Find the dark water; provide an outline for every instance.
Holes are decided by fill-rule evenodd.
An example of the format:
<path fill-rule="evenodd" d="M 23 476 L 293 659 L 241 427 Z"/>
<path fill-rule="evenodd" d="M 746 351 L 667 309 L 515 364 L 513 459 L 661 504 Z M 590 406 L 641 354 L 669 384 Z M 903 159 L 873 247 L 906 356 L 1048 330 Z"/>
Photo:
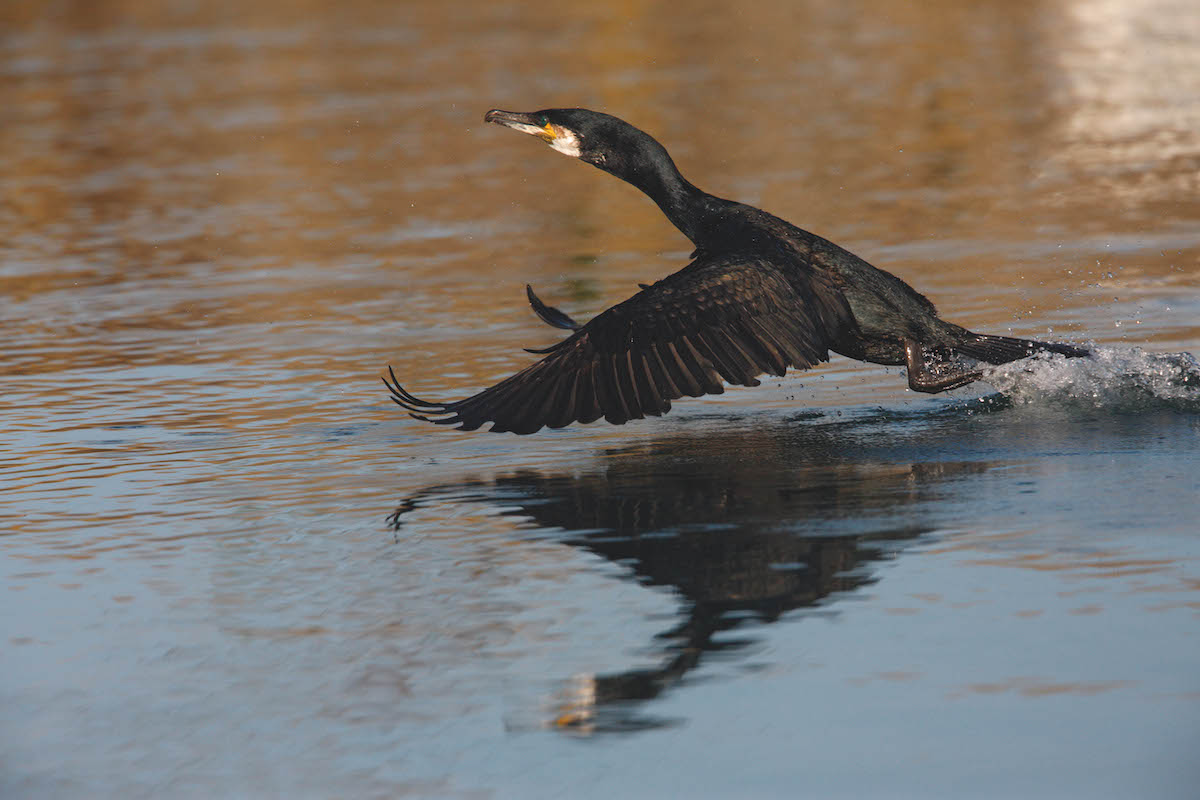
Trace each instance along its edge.
<path fill-rule="evenodd" d="M 3 797 L 1194 797 L 1200 770 L 1200 370 L 1188 354 L 1200 349 L 1200 16 L 1188 1 L 902 6 L 886 2 L 659 5 L 461 4 L 7 4 L 0 8 L 0 406 L 0 792 Z M 555 337 L 524 306 L 524 284 L 583 319 L 684 263 L 689 246 L 634 189 L 480 120 L 485 109 L 582 104 L 618 113 L 658 135 L 698 186 L 760 205 L 849 247 L 929 293 L 948 318 L 979 330 L 1095 343 L 1096 359 L 1013 364 L 948 397 L 913 397 L 902 372 L 845 361 L 677 407 L 669 416 L 616 428 L 592 425 L 525 437 L 459 433 L 417 424 L 388 403 L 379 377 L 390 363 L 417 394 L 461 396 L 515 370 Z"/>

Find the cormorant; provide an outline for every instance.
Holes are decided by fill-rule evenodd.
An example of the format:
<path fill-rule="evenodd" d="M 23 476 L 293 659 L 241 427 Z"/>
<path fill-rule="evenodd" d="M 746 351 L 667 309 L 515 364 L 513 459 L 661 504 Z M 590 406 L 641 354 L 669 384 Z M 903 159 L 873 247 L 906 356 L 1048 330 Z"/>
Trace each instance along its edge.
<path fill-rule="evenodd" d="M 755 387 L 762 373 L 783 376 L 789 367 L 805 369 L 828 360 L 830 351 L 867 362 L 907 366 L 909 388 L 932 394 L 969 384 L 983 376 L 973 363 L 1002 364 L 1044 351 L 1080 358 L 1090 354 L 1080 347 L 975 333 L 939 318 L 933 303 L 901 280 L 828 241 L 754 207 L 712 196 L 685 180 L 660 142 L 617 117 L 584 109 L 549 109 L 530 113 L 490 110 L 483 119 L 540 138 L 557 151 L 591 164 L 641 189 L 695 246 L 691 263 L 581 325 L 556 309 L 544 305 L 528 287 L 529 300 L 543 321 L 574 332 L 556 345 L 536 352 L 544 358 L 497 384 L 461 401 L 435 402 L 419 399 L 401 387 L 389 366 L 392 399 L 419 419 L 472 431 L 492 422 L 491 430 L 526 434 L 604 418 L 613 425 L 669 411 L 673 399 L 723 393 L 723 382 Z"/>

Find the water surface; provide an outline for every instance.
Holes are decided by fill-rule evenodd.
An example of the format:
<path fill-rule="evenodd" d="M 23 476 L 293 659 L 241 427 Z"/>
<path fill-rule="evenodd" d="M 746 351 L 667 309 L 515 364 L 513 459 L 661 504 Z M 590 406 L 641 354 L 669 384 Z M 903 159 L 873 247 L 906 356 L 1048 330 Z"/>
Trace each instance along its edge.
<path fill-rule="evenodd" d="M 441 9 L 381 3 L 7 4 L 0 11 L 0 401 L 7 435 L 0 447 L 0 793 L 6 797 L 421 796 L 1191 797 L 1200 735 L 1200 405 L 1194 361 L 1156 356 L 1200 351 L 1200 21 L 1189 2 L 1075 2 L 905 8 L 891 3 L 599 6 L 459 4 Z M 948 318 L 977 330 L 1093 343 L 1097 360 L 1014 365 L 947 397 L 913 396 L 901 371 L 846 361 L 678 406 L 669 416 L 616 428 L 594 425 L 524 437 L 432 429 L 390 405 L 379 378 L 389 363 L 418 395 L 460 397 L 516 370 L 557 336 L 527 311 L 523 284 L 582 319 L 685 263 L 690 246 L 636 190 L 480 119 L 488 107 L 527 108 L 583 104 L 621 115 L 661 137 L 693 183 L 756 204 L 850 248 L 926 292 Z"/>

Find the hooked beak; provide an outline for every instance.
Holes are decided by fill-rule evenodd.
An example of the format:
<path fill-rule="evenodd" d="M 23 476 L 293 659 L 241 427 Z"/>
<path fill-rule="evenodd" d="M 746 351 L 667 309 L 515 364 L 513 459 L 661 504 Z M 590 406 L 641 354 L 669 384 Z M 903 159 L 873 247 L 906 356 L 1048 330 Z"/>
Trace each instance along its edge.
<path fill-rule="evenodd" d="M 525 133 L 536 136 L 548 144 L 555 150 L 566 155 L 577 158 L 581 158 L 581 145 L 579 137 L 573 132 L 562 126 L 548 121 L 542 122 L 545 118 L 540 114 L 530 114 L 492 109 L 485 114 L 484 121 L 498 124 Z"/>
<path fill-rule="evenodd" d="M 558 136 L 550 122 L 543 125 L 538 124 L 536 115 L 495 109 L 487 112 L 484 117 L 484 121 L 498 124 L 525 133 L 537 136 L 547 142 L 551 142 Z"/>

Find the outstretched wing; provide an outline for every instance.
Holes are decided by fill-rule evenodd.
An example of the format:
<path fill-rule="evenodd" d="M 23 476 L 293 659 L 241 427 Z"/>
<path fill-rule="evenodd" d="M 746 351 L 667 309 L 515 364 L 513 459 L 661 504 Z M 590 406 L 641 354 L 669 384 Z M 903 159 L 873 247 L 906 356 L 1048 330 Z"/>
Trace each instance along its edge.
<path fill-rule="evenodd" d="M 789 367 L 808 368 L 827 359 L 835 331 L 852 319 L 840 292 L 813 273 L 790 277 L 764 260 L 703 255 L 687 267 L 599 314 L 564 340 L 546 350 L 544 359 L 476 395 L 454 402 L 424 401 L 402 388 L 389 368 L 391 382 L 385 379 L 394 401 L 422 420 L 472 431 L 491 421 L 491 430 L 530 434 L 544 427 L 559 428 L 574 422 L 588 423 L 603 417 L 613 425 L 670 411 L 672 399 L 723 393 L 723 383 L 757 386 L 756 376 L 766 373 L 782 376 Z"/>

